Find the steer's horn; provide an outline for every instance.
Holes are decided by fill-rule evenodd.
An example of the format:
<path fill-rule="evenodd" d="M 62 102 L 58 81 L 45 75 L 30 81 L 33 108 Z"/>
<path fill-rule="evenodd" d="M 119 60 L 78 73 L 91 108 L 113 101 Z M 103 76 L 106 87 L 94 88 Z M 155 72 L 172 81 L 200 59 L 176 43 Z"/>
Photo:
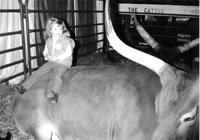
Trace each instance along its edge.
<path fill-rule="evenodd" d="M 148 32 L 144 29 L 138 21 L 136 15 L 133 15 L 136 28 L 136 29 L 140 35 L 148 45 L 150 45 L 157 53 L 161 48 L 161 44 L 156 41 Z"/>
<path fill-rule="evenodd" d="M 162 49 L 162 45 L 155 40 L 142 26 L 138 21 L 136 15 L 133 15 L 134 20 L 136 28 L 136 29 L 141 37 L 145 40 L 145 42 L 149 45 L 157 52 L 158 52 Z M 179 47 L 174 47 L 175 49 L 172 48 L 171 51 L 177 51 L 177 54 L 183 53 L 199 45 L 199 38 L 198 38 L 194 40 L 193 40 L 190 42 L 186 43 L 183 45 L 177 46 Z"/>
<path fill-rule="evenodd" d="M 195 39 L 189 42 L 184 44 L 177 47 L 179 52 L 180 53 L 184 53 L 184 52 L 189 50 L 199 45 L 199 38 Z"/>
<path fill-rule="evenodd" d="M 172 67 L 160 59 L 135 49 L 127 45 L 119 39 L 117 35 L 114 30 L 113 25 L 111 21 L 110 12 L 111 11 L 109 6 L 110 4 L 110 0 L 108 0 L 106 1 L 105 10 L 105 20 L 106 34 L 109 41 L 112 47 L 119 53 L 125 57 L 138 63 L 143 65 L 152 70 L 160 76 L 162 84 L 163 84 L 163 81 L 165 84 L 167 79 L 167 82 L 170 78 L 173 79 L 175 75 L 174 70 L 173 72 Z"/>

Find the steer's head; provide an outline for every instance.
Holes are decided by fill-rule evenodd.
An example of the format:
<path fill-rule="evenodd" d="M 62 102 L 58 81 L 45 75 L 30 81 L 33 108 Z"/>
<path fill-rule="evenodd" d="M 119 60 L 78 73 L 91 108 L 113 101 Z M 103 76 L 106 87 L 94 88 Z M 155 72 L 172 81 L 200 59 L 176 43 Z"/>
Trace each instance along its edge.
<path fill-rule="evenodd" d="M 152 137 L 153 140 L 183 140 L 187 138 L 189 130 L 190 130 L 190 137 L 193 136 L 198 135 L 198 131 L 195 135 L 195 132 L 198 128 L 199 114 L 198 110 L 199 106 L 199 80 L 193 77 L 185 77 L 185 75 L 179 73 L 176 80 L 172 80 L 171 83 L 168 83 L 164 86 L 163 86 L 162 90 L 158 96 L 157 95 L 156 102 L 157 120 L 153 136 Z"/>
<path fill-rule="evenodd" d="M 105 13 L 105 17 L 106 21 L 105 20 L 106 27 L 107 37 L 112 47 L 118 52 L 129 59 L 141 64 L 152 70 L 160 76 L 160 81 L 162 85 L 162 89 L 157 96 L 155 103 L 157 114 L 157 119 L 153 133 L 152 140 L 165 140 L 186 139 L 188 132 L 198 119 L 199 93 L 199 83 L 198 76 L 192 76 L 186 73 L 179 71 L 172 67 L 170 65 L 159 59 L 134 49 L 130 47 L 120 40 L 115 32 L 111 21 L 110 14 L 110 0 L 107 0 L 106 3 Z"/>

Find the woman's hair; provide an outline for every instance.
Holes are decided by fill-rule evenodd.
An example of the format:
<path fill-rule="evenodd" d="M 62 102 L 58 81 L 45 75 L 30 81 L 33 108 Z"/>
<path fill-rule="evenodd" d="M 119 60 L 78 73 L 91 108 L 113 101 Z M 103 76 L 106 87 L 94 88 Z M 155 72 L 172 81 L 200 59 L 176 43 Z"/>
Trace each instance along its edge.
<path fill-rule="evenodd" d="M 50 37 L 52 37 L 52 35 L 51 30 L 54 24 L 58 24 L 58 25 L 62 26 L 63 32 L 64 33 L 66 33 L 67 31 L 69 37 L 70 35 L 69 30 L 67 29 L 65 24 L 63 20 L 59 18 L 53 17 L 52 17 L 48 19 L 46 25 L 45 37 L 46 39 Z"/>

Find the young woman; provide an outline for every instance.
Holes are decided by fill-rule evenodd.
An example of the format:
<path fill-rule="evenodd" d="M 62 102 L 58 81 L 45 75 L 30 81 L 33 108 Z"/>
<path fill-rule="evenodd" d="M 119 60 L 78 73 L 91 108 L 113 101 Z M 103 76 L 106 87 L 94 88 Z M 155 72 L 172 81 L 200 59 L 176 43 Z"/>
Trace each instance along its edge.
<path fill-rule="evenodd" d="M 70 34 L 65 25 L 63 20 L 54 17 L 49 19 L 48 19 L 46 27 L 46 33 L 47 37 L 45 47 L 43 54 L 45 58 L 48 62 L 43 65 L 26 80 L 22 85 L 25 89 L 28 89 L 34 84 L 44 75 L 51 70 L 53 70 L 53 74 L 50 80 L 47 92 L 46 91 L 47 98 L 49 98 L 53 103 L 57 102 L 59 93 L 62 85 L 62 78 L 61 78 L 65 71 L 71 67 L 72 65 L 72 55 L 75 44 L 74 40 L 70 38 Z"/>

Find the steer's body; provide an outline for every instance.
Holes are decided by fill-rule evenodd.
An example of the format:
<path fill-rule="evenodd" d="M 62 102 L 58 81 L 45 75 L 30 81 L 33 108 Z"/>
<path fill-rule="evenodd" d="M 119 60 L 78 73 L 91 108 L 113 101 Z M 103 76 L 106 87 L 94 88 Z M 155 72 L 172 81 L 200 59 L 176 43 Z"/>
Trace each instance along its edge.
<path fill-rule="evenodd" d="M 156 94 L 160 91 L 161 87 L 158 76 L 151 71 L 143 67 L 139 66 L 132 68 L 102 67 L 75 67 L 67 71 L 64 75 L 64 83 L 59 98 L 59 102 L 56 104 L 51 104 L 45 96 L 46 87 L 48 78 L 44 78 L 23 95 L 16 96 L 14 103 L 14 116 L 16 124 L 21 131 L 41 140 L 50 139 L 51 135 L 51 132 L 57 135 L 60 139 L 64 140 L 71 137 L 75 139 L 82 140 L 126 140 L 134 138 L 134 140 L 147 140 L 151 135 L 155 120 L 155 107 L 154 103 Z"/>

